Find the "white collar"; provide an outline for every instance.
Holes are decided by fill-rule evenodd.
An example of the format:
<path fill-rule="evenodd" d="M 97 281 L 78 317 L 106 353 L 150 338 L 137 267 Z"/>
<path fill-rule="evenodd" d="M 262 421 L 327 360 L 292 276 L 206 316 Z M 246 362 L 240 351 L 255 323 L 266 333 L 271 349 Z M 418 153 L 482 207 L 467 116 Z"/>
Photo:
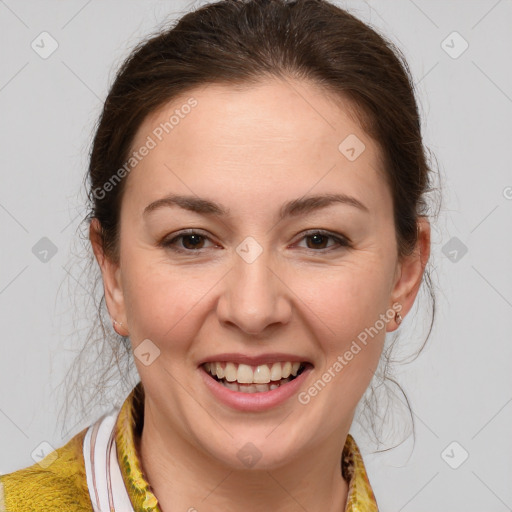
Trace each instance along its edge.
<path fill-rule="evenodd" d="M 122 476 L 117 456 L 115 436 L 117 418 L 120 408 L 116 408 L 104 415 L 88 428 L 83 443 L 83 450 L 88 488 L 94 512 L 134 512 L 133 506 L 128 495 Z"/>

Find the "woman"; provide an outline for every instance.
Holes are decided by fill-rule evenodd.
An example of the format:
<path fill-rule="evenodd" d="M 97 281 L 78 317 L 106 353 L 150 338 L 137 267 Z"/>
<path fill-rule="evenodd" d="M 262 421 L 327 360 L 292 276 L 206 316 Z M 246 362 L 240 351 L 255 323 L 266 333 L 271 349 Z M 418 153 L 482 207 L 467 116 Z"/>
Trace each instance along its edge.
<path fill-rule="evenodd" d="M 106 305 L 116 332 L 131 345 L 140 381 L 120 407 L 85 429 L 38 464 L 1 477 L 4 508 L 9 511 L 34 510 L 168 511 L 175 510 L 376 511 L 377 505 L 357 444 L 349 431 L 358 404 L 381 360 L 386 333 L 396 330 L 413 305 L 424 278 L 430 247 L 430 230 L 425 200 L 430 181 L 414 94 L 407 66 L 390 43 L 349 13 L 323 0 L 224 0 L 185 15 L 176 26 L 140 44 L 122 66 L 106 100 L 94 140 L 90 162 L 90 242 L 102 274 Z"/>

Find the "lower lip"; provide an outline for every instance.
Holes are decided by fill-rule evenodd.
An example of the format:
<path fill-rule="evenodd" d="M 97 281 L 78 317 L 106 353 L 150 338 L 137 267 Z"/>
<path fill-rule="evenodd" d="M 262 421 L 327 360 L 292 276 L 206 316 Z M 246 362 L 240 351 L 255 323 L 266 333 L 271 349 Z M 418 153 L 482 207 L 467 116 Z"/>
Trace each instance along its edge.
<path fill-rule="evenodd" d="M 230 390 L 209 375 L 201 365 L 199 370 L 206 385 L 217 399 L 227 405 L 235 409 L 243 411 L 263 411 L 278 406 L 297 393 L 313 367 L 309 364 L 302 373 L 294 379 L 282 385 L 275 389 L 264 392 L 247 393 Z"/>

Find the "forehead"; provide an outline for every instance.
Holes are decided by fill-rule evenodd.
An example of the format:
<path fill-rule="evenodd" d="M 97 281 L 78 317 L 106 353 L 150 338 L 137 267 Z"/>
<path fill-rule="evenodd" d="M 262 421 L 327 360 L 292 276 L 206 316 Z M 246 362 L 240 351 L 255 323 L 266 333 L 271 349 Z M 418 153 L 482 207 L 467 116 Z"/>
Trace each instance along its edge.
<path fill-rule="evenodd" d="M 293 190 L 295 195 L 305 193 L 317 183 L 325 189 L 343 187 L 343 192 L 360 194 L 361 198 L 368 197 L 370 201 L 385 200 L 380 152 L 376 143 L 362 130 L 353 114 L 352 104 L 309 82 L 277 79 L 246 86 L 237 86 L 226 84 L 211 84 L 191 89 L 149 115 L 140 126 L 131 148 L 135 151 L 151 141 L 152 148 L 139 162 L 129 176 L 127 189 L 136 187 L 139 195 L 151 200 L 166 192 L 171 192 L 174 185 L 193 188 L 192 192 L 203 195 L 223 189 L 236 192 L 236 186 L 261 194 L 271 193 L 285 197 Z"/>

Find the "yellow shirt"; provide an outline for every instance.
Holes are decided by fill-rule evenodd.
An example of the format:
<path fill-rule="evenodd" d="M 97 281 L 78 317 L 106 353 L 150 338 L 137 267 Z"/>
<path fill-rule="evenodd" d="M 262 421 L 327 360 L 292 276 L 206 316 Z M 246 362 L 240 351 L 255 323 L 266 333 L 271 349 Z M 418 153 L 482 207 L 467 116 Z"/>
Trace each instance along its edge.
<path fill-rule="evenodd" d="M 88 426 L 72 438 L 68 443 L 49 454 L 40 462 L 28 467 L 0 476 L 0 512 L 94 512 L 88 489 L 83 450 L 84 438 L 87 432 Z M 158 502 L 142 471 L 135 444 L 142 432 L 144 405 L 144 391 L 140 381 L 125 400 L 119 412 L 115 425 L 115 436 L 117 455 L 122 477 L 134 512 L 161 512 Z M 343 476 L 349 485 L 347 503 L 344 512 L 378 512 L 377 503 L 368 479 L 361 455 L 354 438 L 348 433 L 342 455 L 341 466 Z"/>

